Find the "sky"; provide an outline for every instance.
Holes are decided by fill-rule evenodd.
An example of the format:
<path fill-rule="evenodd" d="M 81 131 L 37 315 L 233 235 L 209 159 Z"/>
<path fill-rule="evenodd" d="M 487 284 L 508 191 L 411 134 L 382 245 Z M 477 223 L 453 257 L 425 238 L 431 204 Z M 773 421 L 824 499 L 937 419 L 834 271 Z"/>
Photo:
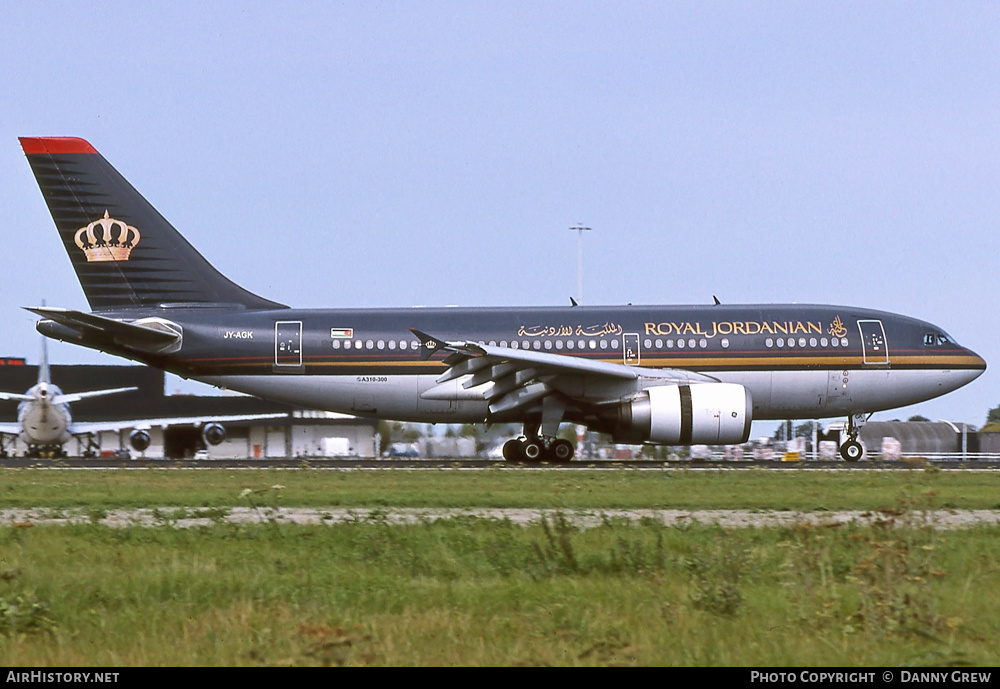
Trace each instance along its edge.
<path fill-rule="evenodd" d="M 710 304 L 714 294 L 725 303 L 824 303 L 871 307 L 931 321 L 985 358 L 991 368 L 971 385 L 936 400 L 874 416 L 882 421 L 918 415 L 981 425 L 1000 400 L 1000 342 L 996 314 L 1000 205 L 1000 6 L 993 2 L 484 2 L 59 2 L 5 3 L 0 28 L 0 199 L 6 260 L 0 259 L 0 355 L 39 358 L 35 317 L 20 307 L 41 304 L 89 310 L 16 137 L 77 135 L 88 140 L 207 258 L 238 284 L 276 301 L 306 307 L 563 305 L 577 292 L 577 234 L 568 228 L 585 224 L 583 298 L 587 304 Z M 121 363 L 112 357 L 62 343 L 51 343 L 53 363 Z"/>

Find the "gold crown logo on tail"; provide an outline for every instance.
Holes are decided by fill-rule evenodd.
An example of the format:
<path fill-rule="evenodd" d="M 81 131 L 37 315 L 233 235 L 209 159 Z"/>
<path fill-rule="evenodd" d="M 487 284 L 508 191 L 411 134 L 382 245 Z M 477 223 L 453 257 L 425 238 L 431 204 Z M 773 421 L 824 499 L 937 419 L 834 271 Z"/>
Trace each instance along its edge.
<path fill-rule="evenodd" d="M 76 244 L 84 252 L 88 262 L 119 261 L 128 261 L 131 251 L 139 242 L 141 236 L 138 230 L 122 221 L 110 218 L 107 209 L 103 217 L 81 228 L 75 233 L 74 240 Z"/>

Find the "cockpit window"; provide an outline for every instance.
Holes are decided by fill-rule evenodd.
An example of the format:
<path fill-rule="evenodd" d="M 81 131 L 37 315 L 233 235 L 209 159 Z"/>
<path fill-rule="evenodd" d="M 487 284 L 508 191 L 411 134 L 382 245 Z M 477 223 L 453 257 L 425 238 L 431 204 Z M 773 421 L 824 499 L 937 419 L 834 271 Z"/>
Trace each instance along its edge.
<path fill-rule="evenodd" d="M 931 346 L 949 344 L 954 344 L 954 340 L 946 333 L 938 332 L 924 334 L 924 346 Z"/>

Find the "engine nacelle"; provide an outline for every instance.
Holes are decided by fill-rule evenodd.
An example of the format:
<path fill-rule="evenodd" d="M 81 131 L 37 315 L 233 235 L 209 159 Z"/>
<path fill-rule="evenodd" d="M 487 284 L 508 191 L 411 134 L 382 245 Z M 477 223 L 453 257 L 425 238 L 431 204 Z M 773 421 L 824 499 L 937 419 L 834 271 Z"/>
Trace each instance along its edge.
<path fill-rule="evenodd" d="M 202 430 L 202 438 L 206 444 L 214 446 L 223 442 L 227 438 L 225 429 L 220 423 L 209 423 L 204 426 Z"/>
<path fill-rule="evenodd" d="M 129 441 L 133 449 L 139 452 L 144 452 L 149 446 L 151 441 L 151 437 L 148 431 L 140 429 L 132 431 L 129 436 Z"/>
<path fill-rule="evenodd" d="M 749 439 L 752 417 L 752 395 L 743 385 L 724 383 L 705 383 L 689 385 L 667 385 L 648 388 L 640 397 L 620 405 L 617 426 L 614 435 L 616 442 L 649 442 L 666 445 L 689 445 L 700 444 L 715 445 L 744 443 Z"/>

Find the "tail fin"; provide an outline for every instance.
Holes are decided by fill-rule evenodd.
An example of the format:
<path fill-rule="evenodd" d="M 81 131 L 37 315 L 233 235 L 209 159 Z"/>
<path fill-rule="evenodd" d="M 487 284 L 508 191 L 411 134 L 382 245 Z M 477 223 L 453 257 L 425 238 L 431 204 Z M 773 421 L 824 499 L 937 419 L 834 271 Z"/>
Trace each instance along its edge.
<path fill-rule="evenodd" d="M 180 304 L 204 305 L 215 304 L 241 305 L 251 309 L 284 308 L 281 304 L 260 297 L 240 287 L 221 274 L 186 241 L 88 142 L 78 138 L 20 138 L 22 146 L 92 310 L 102 310 Z"/>
<path fill-rule="evenodd" d="M 43 337 L 41 339 L 41 351 L 38 372 L 38 383 L 51 383 L 47 352 L 47 338 Z"/>

